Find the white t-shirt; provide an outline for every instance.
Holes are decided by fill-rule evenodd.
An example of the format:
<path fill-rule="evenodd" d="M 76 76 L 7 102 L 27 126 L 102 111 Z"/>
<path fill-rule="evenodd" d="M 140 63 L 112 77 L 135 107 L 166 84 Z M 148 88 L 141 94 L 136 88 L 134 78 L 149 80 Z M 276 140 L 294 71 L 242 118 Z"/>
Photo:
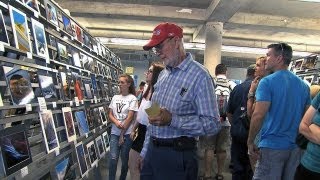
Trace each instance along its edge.
<path fill-rule="evenodd" d="M 109 106 L 109 107 L 112 111 L 115 118 L 119 121 L 123 123 L 123 122 L 127 117 L 130 110 L 135 111 L 139 110 L 138 109 L 138 106 L 137 99 L 134 95 L 130 94 L 126 96 L 118 95 L 113 96 L 113 97 Z M 117 127 L 113 122 L 112 127 L 111 134 L 118 135 L 120 135 L 121 131 L 121 129 L 117 128 Z M 133 123 L 131 123 L 131 124 L 128 129 L 127 128 L 126 134 L 130 134 L 132 130 L 132 127 Z"/>
<path fill-rule="evenodd" d="M 140 105 L 137 115 L 136 120 L 141 124 L 148 126 L 149 122 L 147 112 L 146 114 L 145 109 L 149 108 L 150 106 L 151 108 L 152 102 L 150 101 L 148 101 L 144 98 L 143 98 Z"/>

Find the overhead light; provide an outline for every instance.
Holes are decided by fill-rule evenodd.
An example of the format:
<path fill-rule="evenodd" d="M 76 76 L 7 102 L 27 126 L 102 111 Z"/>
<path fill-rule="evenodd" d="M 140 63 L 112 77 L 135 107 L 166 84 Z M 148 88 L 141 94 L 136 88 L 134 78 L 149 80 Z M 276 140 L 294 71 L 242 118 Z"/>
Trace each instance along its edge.
<path fill-rule="evenodd" d="M 136 39 L 116 38 L 115 38 L 98 37 L 101 43 L 105 44 L 114 45 L 136 46 L 140 46 L 141 47 L 148 43 L 148 40 Z M 264 48 L 254 48 L 250 47 L 232 46 L 222 45 L 222 49 L 220 49 L 224 52 L 233 52 L 250 54 L 265 55 L 268 49 Z M 184 43 L 185 50 L 186 49 L 205 50 L 205 44 L 203 43 Z M 293 56 L 296 56 L 303 57 L 311 55 L 313 53 L 301 51 L 293 51 Z"/>
<path fill-rule="evenodd" d="M 320 3 L 320 0 L 298 0 L 296 1 L 307 2 L 313 2 Z"/>
<path fill-rule="evenodd" d="M 176 12 L 183 13 L 187 13 L 191 14 L 192 13 L 192 9 L 183 9 L 179 10 L 176 10 Z"/>

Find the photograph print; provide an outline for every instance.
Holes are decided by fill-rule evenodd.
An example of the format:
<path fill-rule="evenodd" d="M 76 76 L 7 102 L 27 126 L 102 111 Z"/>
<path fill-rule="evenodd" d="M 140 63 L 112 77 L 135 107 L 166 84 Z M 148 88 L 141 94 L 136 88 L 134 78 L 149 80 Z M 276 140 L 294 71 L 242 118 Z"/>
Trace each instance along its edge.
<path fill-rule="evenodd" d="M 87 123 L 86 116 L 84 111 L 77 111 L 76 113 L 75 111 L 75 116 L 78 123 L 78 127 L 80 135 L 81 136 L 85 135 L 85 134 L 89 133 L 89 128 Z"/>
<path fill-rule="evenodd" d="M 107 117 L 106 113 L 103 107 L 99 107 L 98 110 L 99 108 L 99 113 L 102 120 L 102 123 L 105 124 L 106 124 L 108 120 Z"/>
<path fill-rule="evenodd" d="M 68 142 L 75 141 L 76 139 L 76 135 L 74 122 L 71 109 L 70 107 L 63 107 L 62 110 L 63 117 L 64 119 L 64 123 L 67 135 L 68 141 Z"/>
<path fill-rule="evenodd" d="M 91 166 L 92 167 L 96 165 L 97 165 L 98 161 L 98 158 L 96 149 L 94 141 L 89 142 L 87 145 L 86 145 L 89 158 Z"/>
<path fill-rule="evenodd" d="M 312 85 L 314 79 L 314 75 L 309 75 L 311 76 L 305 76 L 304 79 L 306 81 L 309 83 L 309 86 Z"/>
<path fill-rule="evenodd" d="M 63 29 L 68 33 L 73 36 L 72 28 L 71 24 L 71 20 L 66 15 L 62 14 L 63 24 Z"/>
<path fill-rule="evenodd" d="M 49 56 L 47 44 L 45 32 L 44 25 L 39 22 L 31 18 L 33 32 L 33 36 L 35 44 L 36 49 L 36 53 L 40 56 L 46 59 L 46 62 L 49 63 Z"/>
<path fill-rule="evenodd" d="M 317 62 L 317 56 L 316 55 L 314 56 L 310 56 L 306 58 L 305 65 L 304 63 L 305 68 L 310 69 L 316 68 L 315 67 L 315 66 Z"/>
<path fill-rule="evenodd" d="M 35 102 L 35 95 L 33 90 L 31 86 L 29 73 L 27 71 L 19 69 L 20 68 L 14 67 L 16 68 L 4 69 L 4 70 L 7 82 L 9 86 L 11 98 L 14 105 L 24 105 L 30 103 Z"/>
<path fill-rule="evenodd" d="M 51 100 L 57 99 L 57 95 L 55 86 L 53 82 L 53 78 L 52 77 L 48 75 L 49 76 L 43 75 L 38 75 L 40 85 L 43 97 L 46 99 L 53 99 Z"/>
<path fill-rule="evenodd" d="M 75 25 L 75 28 L 76 38 L 79 42 L 83 43 L 83 33 L 81 32 L 83 32 L 81 28 L 77 25 Z"/>
<path fill-rule="evenodd" d="M 75 150 L 76 148 L 76 152 L 78 163 L 78 164 L 80 171 L 81 177 L 83 177 L 88 171 L 88 167 L 87 162 L 85 156 L 86 156 L 85 153 L 84 148 L 82 142 L 81 142 L 77 144 L 76 143 Z"/>
<path fill-rule="evenodd" d="M 70 92 L 69 81 L 67 77 L 67 74 L 64 72 L 60 72 L 60 76 L 62 89 L 62 92 L 64 100 L 70 100 Z"/>
<path fill-rule="evenodd" d="M 99 157 L 102 158 L 105 154 L 105 150 L 102 138 L 100 137 L 102 136 L 98 136 L 95 140 L 97 146 Z"/>
<path fill-rule="evenodd" d="M 55 168 L 57 175 L 57 179 L 60 180 L 74 179 L 74 178 L 71 171 L 70 172 L 71 165 L 71 161 L 70 163 L 71 159 L 68 157 L 64 159 L 59 163 L 55 166 Z"/>
<path fill-rule="evenodd" d="M 25 0 L 25 5 L 26 3 L 27 7 L 33 11 L 39 12 L 38 0 Z"/>
<path fill-rule="evenodd" d="M 51 0 L 45 0 L 46 16 L 48 21 L 52 23 L 56 26 L 58 26 L 58 22 L 57 13 L 55 5 L 54 5 L 49 1 Z"/>
<path fill-rule="evenodd" d="M 5 24 L 4 17 L 1 10 L 0 11 L 0 43 L 2 43 L 6 45 L 10 46 L 7 32 Z"/>
<path fill-rule="evenodd" d="M 84 86 L 86 95 L 88 99 L 92 99 L 93 98 L 90 84 L 85 82 L 84 81 Z"/>
<path fill-rule="evenodd" d="M 51 110 L 45 110 L 41 112 L 39 112 L 41 126 L 45 144 L 46 148 L 48 154 L 58 149 L 59 149 L 59 144 L 55 126 L 54 121 Z"/>
<path fill-rule="evenodd" d="M 12 25 L 12 29 L 14 37 L 15 47 L 23 51 L 30 52 L 32 52 L 31 49 L 30 37 L 28 31 L 28 24 L 26 16 L 27 15 L 12 6 L 9 5 L 9 9 L 11 20 Z"/>
<path fill-rule="evenodd" d="M 109 135 L 107 131 L 102 134 L 102 138 L 104 143 L 105 149 L 107 152 L 110 148 L 108 147 L 110 146 Z"/>
<path fill-rule="evenodd" d="M 29 145 L 27 133 L 26 128 L 24 125 L 17 125 L 12 127 L 10 127 L 2 130 L 1 129 L 0 134 L 1 154 L 5 172 L 6 175 L 9 175 L 17 171 L 26 166 L 32 162 L 31 153 Z"/>
<path fill-rule="evenodd" d="M 59 57 L 61 57 L 65 59 L 68 59 L 68 56 L 67 47 L 59 42 L 57 42 L 58 53 Z"/>

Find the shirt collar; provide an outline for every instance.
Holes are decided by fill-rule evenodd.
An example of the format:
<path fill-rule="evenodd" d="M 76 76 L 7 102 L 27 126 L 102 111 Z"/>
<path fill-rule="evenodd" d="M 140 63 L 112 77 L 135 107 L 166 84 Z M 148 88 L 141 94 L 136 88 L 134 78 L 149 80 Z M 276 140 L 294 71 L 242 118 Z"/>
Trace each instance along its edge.
<path fill-rule="evenodd" d="M 218 78 L 227 79 L 226 75 L 222 74 L 220 74 L 215 77 Z"/>
<path fill-rule="evenodd" d="M 193 58 L 191 54 L 192 53 L 187 52 L 186 54 L 186 58 L 175 68 L 172 68 L 167 66 L 166 69 L 170 71 L 172 71 L 176 69 L 181 69 L 182 71 L 186 71 L 186 70 L 190 64 L 193 60 Z"/>

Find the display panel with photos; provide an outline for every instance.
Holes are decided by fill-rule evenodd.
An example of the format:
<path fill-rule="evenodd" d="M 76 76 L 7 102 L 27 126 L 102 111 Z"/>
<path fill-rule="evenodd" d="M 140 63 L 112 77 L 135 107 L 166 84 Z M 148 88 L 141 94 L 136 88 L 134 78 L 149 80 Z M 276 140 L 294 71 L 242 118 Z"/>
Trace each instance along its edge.
<path fill-rule="evenodd" d="M 48 0 L 44 0 L 45 3 L 46 13 L 47 20 L 57 26 L 58 26 L 58 20 L 56 7 L 57 6 L 53 5 L 53 3 Z"/>
<path fill-rule="evenodd" d="M 48 154 L 54 151 L 59 149 L 59 143 L 57 135 L 54 121 L 51 110 L 45 110 L 41 112 L 39 112 L 40 121 L 45 144 L 46 148 Z"/>
<path fill-rule="evenodd" d="M 5 23 L 3 14 L 2 13 L 1 8 L 0 11 L 0 43 L 2 43 L 9 46 L 10 45 L 9 42 L 8 36 Z"/>
<path fill-rule="evenodd" d="M 97 150 L 100 158 L 104 158 L 102 157 L 104 156 L 106 152 L 104 147 L 103 140 L 101 136 L 98 136 L 95 140 L 97 146 Z"/>
<path fill-rule="evenodd" d="M 29 52 L 33 52 L 31 50 L 31 46 L 30 37 L 28 31 L 28 23 L 27 21 L 26 14 L 22 12 L 14 7 L 9 5 L 9 9 L 11 20 L 12 25 L 12 29 L 14 37 L 15 47 L 23 51 Z"/>
<path fill-rule="evenodd" d="M 62 110 L 63 117 L 64 119 L 64 123 L 65 127 L 68 140 L 68 142 L 71 142 L 76 140 L 76 134 L 74 122 L 71 109 L 70 107 L 63 107 Z"/>
<path fill-rule="evenodd" d="M 39 22 L 31 18 L 33 33 L 33 37 L 35 42 L 36 52 L 38 55 L 45 58 L 47 63 L 49 63 L 49 56 L 47 44 L 45 32 L 44 25 Z"/>
<path fill-rule="evenodd" d="M 85 156 L 86 156 L 85 153 L 84 148 L 82 142 L 79 143 L 75 145 L 76 153 L 79 166 L 78 164 L 78 166 L 80 170 L 81 177 L 82 177 L 87 174 L 88 170 L 88 166 L 87 163 Z"/>
<path fill-rule="evenodd" d="M 38 0 L 24 0 L 27 7 L 32 10 L 32 11 L 39 12 Z"/>
<path fill-rule="evenodd" d="M 35 102 L 35 95 L 33 90 L 31 86 L 29 73 L 16 67 L 14 68 L 3 66 L 4 72 L 6 77 L 7 83 L 9 86 L 11 98 L 14 105 L 24 105 L 26 104 Z"/>
<path fill-rule="evenodd" d="M 31 163 L 32 161 L 31 153 L 29 145 L 27 133 L 25 125 L 18 125 L 4 129 L 0 131 L 1 155 L 4 169 L 6 175 L 9 175 L 15 172 Z"/>
<path fill-rule="evenodd" d="M 78 127 L 80 135 L 81 136 L 85 135 L 85 134 L 89 133 L 89 128 L 87 123 L 86 116 L 84 111 L 77 111 L 76 113 L 75 111 L 75 116 L 78 123 Z"/>
<path fill-rule="evenodd" d="M 96 165 L 97 165 L 98 161 L 98 156 L 96 148 L 94 141 L 92 141 L 90 142 L 86 145 L 89 158 L 91 166 L 92 167 Z"/>
<path fill-rule="evenodd" d="M 40 85 L 43 97 L 46 99 L 49 99 L 54 100 L 58 98 L 57 95 L 55 86 L 53 82 L 53 78 L 51 76 L 47 75 L 38 75 Z"/>
<path fill-rule="evenodd" d="M 110 146 L 109 135 L 107 131 L 102 134 L 103 143 L 104 141 L 105 150 L 108 151 L 110 147 L 108 146 Z"/>

